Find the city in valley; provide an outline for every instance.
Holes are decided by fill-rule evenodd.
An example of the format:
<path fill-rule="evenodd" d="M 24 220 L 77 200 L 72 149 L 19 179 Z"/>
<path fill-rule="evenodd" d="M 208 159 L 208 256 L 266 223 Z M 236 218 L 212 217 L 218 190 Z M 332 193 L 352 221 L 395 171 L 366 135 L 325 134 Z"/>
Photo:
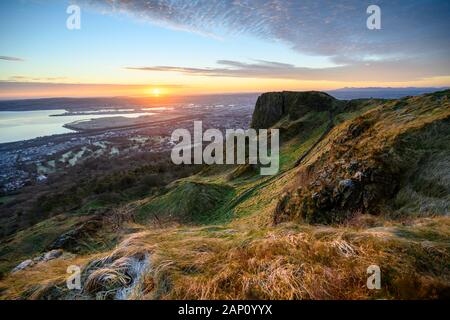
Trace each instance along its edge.
<path fill-rule="evenodd" d="M 195 120 L 202 120 L 205 127 L 223 130 L 227 128 L 248 128 L 257 95 L 247 95 L 192 97 L 193 102 L 151 105 L 144 104 L 138 100 L 127 101 L 125 109 L 122 101 L 108 101 L 93 99 L 88 106 L 85 100 L 78 101 L 74 99 L 56 99 L 59 101 L 50 101 L 51 108 L 66 109 L 65 113 L 56 116 L 69 119 L 73 116 L 105 116 L 96 119 L 71 122 L 62 125 L 73 132 L 40 137 L 28 140 L 0 144 L 0 187 L 3 194 L 10 194 L 28 185 L 45 183 L 49 176 L 88 161 L 97 161 L 106 167 L 113 161 L 168 151 L 175 145 L 170 140 L 172 132 L 178 128 L 192 128 Z M 22 112 L 35 111 L 32 101 L 14 102 L 3 101 L 0 105 L 0 110 L 5 111 L 16 108 L 19 102 Z M 127 118 L 123 116 L 137 113 L 138 117 Z"/>

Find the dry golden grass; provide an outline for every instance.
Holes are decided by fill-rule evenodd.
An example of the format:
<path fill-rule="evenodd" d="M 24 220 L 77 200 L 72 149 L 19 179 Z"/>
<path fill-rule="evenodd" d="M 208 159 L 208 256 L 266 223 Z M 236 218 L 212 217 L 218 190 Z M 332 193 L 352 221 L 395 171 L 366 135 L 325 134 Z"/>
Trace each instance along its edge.
<path fill-rule="evenodd" d="M 441 240 L 448 236 L 449 218 L 439 218 L 441 241 L 432 242 L 421 239 L 417 240 L 398 235 L 403 227 L 395 226 L 372 232 L 363 232 L 359 229 L 344 227 L 316 227 L 287 224 L 279 227 L 244 232 L 225 229 L 205 233 L 203 229 L 191 230 L 191 236 L 182 237 L 176 230 L 170 231 L 166 241 L 156 234 L 147 234 L 151 238 L 159 239 L 160 243 L 152 256 L 152 274 L 145 298 L 180 299 L 360 299 L 383 298 L 437 298 L 449 293 L 449 275 L 448 264 L 450 256 L 449 243 Z M 371 291 L 366 288 L 367 267 L 375 263 L 382 268 L 383 287 L 381 291 Z M 434 222 L 424 226 L 420 220 L 404 228 L 410 232 L 422 232 L 434 227 Z"/>
<path fill-rule="evenodd" d="M 9 275 L 0 281 L 0 299 L 6 299 L 10 300 L 21 299 L 39 299 L 49 293 L 50 289 L 58 289 L 65 290 L 66 284 L 66 280 L 69 275 L 67 271 L 68 266 L 73 265 L 82 266 L 92 259 L 96 258 L 99 255 L 88 255 L 65 259 L 58 259 L 43 263 L 38 264 L 29 269 L 26 269 Z"/>
<path fill-rule="evenodd" d="M 131 280 L 125 270 L 129 269 L 131 258 L 148 254 L 151 263 L 126 295 L 130 299 L 321 299 L 434 298 L 446 296 L 450 287 L 450 246 L 449 241 L 450 217 L 437 217 L 433 218 L 411 220 L 402 224 L 377 218 L 376 222 L 366 219 L 351 222 L 346 226 L 313 226 L 288 223 L 274 227 L 224 226 L 192 227 L 175 226 L 162 229 L 152 229 L 132 235 L 111 251 L 98 255 L 77 257 L 69 260 L 56 260 L 8 276 L 0 283 L 2 299 L 33 299 L 54 298 L 55 290 L 65 284 L 67 266 L 74 263 L 83 267 L 83 291 L 76 295 L 64 292 L 64 288 L 59 288 L 63 294 L 55 298 L 92 299 L 112 298 L 119 289 L 130 287 Z M 366 286 L 367 268 L 373 264 L 380 265 L 382 272 L 382 290 L 369 291 Z"/>

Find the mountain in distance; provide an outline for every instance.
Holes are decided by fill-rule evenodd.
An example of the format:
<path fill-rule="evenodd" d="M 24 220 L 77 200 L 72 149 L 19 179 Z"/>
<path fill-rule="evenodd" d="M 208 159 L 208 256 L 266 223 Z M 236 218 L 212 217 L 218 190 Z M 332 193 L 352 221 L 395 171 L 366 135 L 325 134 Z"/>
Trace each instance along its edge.
<path fill-rule="evenodd" d="M 116 205 L 109 204 L 105 195 L 99 203 L 99 191 L 83 192 L 84 205 L 73 210 L 63 209 L 56 200 L 47 208 L 52 214 L 3 238 L 0 243 L 1 298 L 61 299 L 399 299 L 448 298 L 450 294 L 449 243 L 450 211 L 450 90 L 391 100 L 377 98 L 350 100 L 339 100 L 325 92 L 281 92 L 265 93 L 258 98 L 251 124 L 252 128 L 280 128 L 280 172 L 274 176 L 260 176 L 257 165 L 206 166 L 199 171 L 162 186 L 155 186 L 140 198 Z M 69 290 L 66 286 L 67 268 L 70 264 L 81 267 L 82 290 Z M 379 266 L 382 273 L 381 290 L 367 289 L 367 269 L 374 265 Z M 58 198 L 70 203 L 80 190 L 58 190 Z M 109 190 L 109 180 L 104 180 L 101 190 Z M 21 220 L 30 213 L 21 210 Z"/>
<path fill-rule="evenodd" d="M 392 87 L 368 87 L 358 88 L 347 87 L 343 88 L 329 91 L 326 92 L 338 99 L 354 99 L 369 98 L 392 99 L 396 99 L 408 96 L 414 96 L 450 89 L 447 87 L 402 87 L 398 88 Z"/>

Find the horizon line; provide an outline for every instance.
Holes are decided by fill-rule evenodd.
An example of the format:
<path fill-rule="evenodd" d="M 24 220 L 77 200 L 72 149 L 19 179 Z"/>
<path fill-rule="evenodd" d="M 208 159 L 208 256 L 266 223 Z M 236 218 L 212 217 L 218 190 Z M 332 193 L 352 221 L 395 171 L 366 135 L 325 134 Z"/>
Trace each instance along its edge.
<path fill-rule="evenodd" d="M 312 91 L 329 93 L 332 92 L 336 92 L 348 90 L 421 90 L 430 90 L 432 89 L 437 91 L 450 89 L 450 85 L 448 86 L 440 86 L 420 87 L 410 86 L 394 87 L 390 86 L 382 87 L 344 87 L 335 89 L 315 90 L 291 90 L 259 91 L 237 92 L 227 92 L 188 94 L 167 94 L 159 96 L 145 95 L 110 95 L 88 96 L 65 96 L 49 97 L 19 98 L 4 98 L 0 97 L 0 102 L 11 101 L 47 100 L 68 99 L 78 100 L 83 99 L 95 99 L 104 98 L 115 99 L 126 98 L 137 99 L 141 98 L 154 99 L 160 99 L 160 100 L 173 98 L 184 97 L 214 96 L 223 95 L 258 95 L 269 92 L 312 92 Z"/>

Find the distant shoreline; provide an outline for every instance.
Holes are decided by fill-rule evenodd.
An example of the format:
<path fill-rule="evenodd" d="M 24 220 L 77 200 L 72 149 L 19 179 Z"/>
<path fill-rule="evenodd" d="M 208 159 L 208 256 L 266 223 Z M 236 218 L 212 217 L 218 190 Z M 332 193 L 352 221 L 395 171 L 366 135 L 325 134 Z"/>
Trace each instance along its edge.
<path fill-rule="evenodd" d="M 242 93 L 210 94 L 190 96 L 180 96 L 166 97 L 163 101 L 148 97 L 136 98 L 138 97 L 96 97 L 74 98 L 70 97 L 52 98 L 11 99 L 5 100 L 0 100 L 0 111 L 23 111 L 46 110 L 64 109 L 69 112 L 78 111 L 95 111 L 99 109 L 110 109 L 127 107 L 139 109 L 172 105 L 189 102 L 196 103 L 212 97 L 247 97 L 256 99 L 261 93 Z M 450 87 L 404 87 L 400 88 L 386 87 L 364 87 L 360 88 L 343 88 L 331 90 L 319 90 L 329 94 L 338 99 L 345 100 L 368 98 L 396 99 L 402 97 L 419 95 L 449 89 Z M 300 89 L 294 91 L 309 91 Z"/>

